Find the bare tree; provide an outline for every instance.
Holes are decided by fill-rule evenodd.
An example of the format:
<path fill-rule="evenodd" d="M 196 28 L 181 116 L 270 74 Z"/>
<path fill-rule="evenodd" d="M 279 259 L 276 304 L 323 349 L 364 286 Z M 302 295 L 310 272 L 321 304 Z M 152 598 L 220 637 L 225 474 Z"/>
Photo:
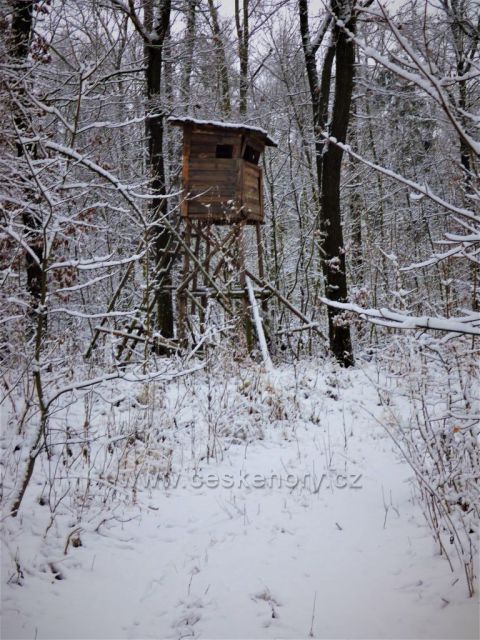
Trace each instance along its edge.
<path fill-rule="evenodd" d="M 332 68 L 335 60 L 336 78 L 330 128 L 332 137 L 345 143 L 349 120 L 355 63 L 354 44 L 344 28 L 355 30 L 355 2 L 343 2 L 333 1 L 331 7 L 332 15 L 327 15 L 314 41 L 310 34 L 307 0 L 298 0 L 301 36 L 310 91 L 314 129 L 318 190 L 321 194 L 320 229 L 323 238 L 322 247 L 322 267 L 327 297 L 335 301 L 346 301 L 348 295 L 344 245 L 340 204 L 340 186 L 342 155 L 341 148 L 326 144 L 321 135 L 326 128 L 332 79 Z M 335 356 L 345 367 L 354 363 L 349 325 L 339 316 L 335 307 L 329 307 L 328 314 L 330 349 Z M 332 23 L 331 39 L 323 61 L 321 81 L 319 80 L 316 64 L 316 54 L 329 28 Z"/>
<path fill-rule="evenodd" d="M 162 81 L 164 44 L 169 30 L 171 7 L 171 0 L 146 0 L 143 4 L 143 23 L 134 5 L 133 1 L 129 0 L 128 7 L 118 0 L 112 0 L 114 5 L 128 16 L 143 41 L 146 64 L 145 74 L 146 94 L 146 110 L 145 129 L 148 148 L 147 162 L 151 178 L 152 199 L 150 203 L 150 213 L 152 224 L 150 232 L 154 248 L 154 293 L 156 301 L 156 313 L 158 329 L 165 338 L 172 338 L 174 334 L 174 318 L 172 293 L 169 287 L 171 283 L 171 270 L 174 257 L 172 251 L 173 239 L 168 226 L 161 222 L 168 216 L 166 194 L 166 174 L 164 152 L 164 114 L 162 104 Z"/>
<path fill-rule="evenodd" d="M 181 87 L 182 101 L 184 105 L 185 112 L 188 114 L 191 100 L 191 93 L 190 89 L 196 33 L 196 16 L 198 0 L 186 0 L 186 4 L 185 8 L 186 14 L 185 44 L 184 63 L 182 81 Z"/>
<path fill-rule="evenodd" d="M 238 44 L 238 50 L 240 69 L 239 92 L 239 112 L 241 116 L 245 116 L 247 112 L 248 77 L 249 59 L 249 42 L 250 38 L 249 31 L 249 0 L 242 0 L 242 4 L 240 9 L 240 0 L 235 0 L 235 21 Z"/>
<path fill-rule="evenodd" d="M 14 120 L 16 129 L 21 133 L 28 131 L 28 120 L 21 102 L 22 96 L 22 85 L 28 81 L 28 61 L 33 30 L 33 17 L 35 1 L 15 0 L 10 3 L 12 7 L 12 17 L 8 51 L 12 59 L 18 66 L 18 70 L 24 72 L 23 78 L 19 73 L 14 84 L 9 83 L 12 102 L 14 110 Z M 40 213 L 31 207 L 26 207 L 23 214 L 23 221 L 29 250 L 25 252 L 27 281 L 27 289 L 37 302 L 41 296 L 43 240 L 41 233 L 41 224 Z M 17 151 L 20 158 L 24 155 L 24 146 L 18 142 Z M 27 198 L 34 195 L 26 193 Z"/>
<path fill-rule="evenodd" d="M 224 43 L 219 21 L 218 11 L 213 0 L 208 0 L 208 4 L 211 21 L 211 25 L 216 59 L 217 73 L 219 77 L 219 83 L 221 98 L 221 107 L 222 115 L 225 119 L 229 119 L 231 115 L 231 102 L 229 74 Z"/>

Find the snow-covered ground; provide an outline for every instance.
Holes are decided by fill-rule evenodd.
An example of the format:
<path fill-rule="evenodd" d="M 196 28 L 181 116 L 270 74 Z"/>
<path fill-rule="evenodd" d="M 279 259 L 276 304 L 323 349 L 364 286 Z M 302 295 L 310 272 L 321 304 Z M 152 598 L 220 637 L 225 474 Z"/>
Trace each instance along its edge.
<path fill-rule="evenodd" d="M 170 475 L 153 487 L 138 486 L 134 500 L 92 504 L 80 520 L 68 500 L 59 500 L 58 514 L 51 523 L 49 508 L 39 506 L 40 480 L 33 486 L 17 520 L 6 520 L 2 558 L 2 638 L 11 638 L 271 638 L 479 638 L 478 599 L 468 598 L 461 570 L 453 572 L 438 552 L 413 494 L 410 468 L 400 460 L 391 440 L 375 418 L 383 419 L 374 387 L 360 370 L 323 372 L 311 364 L 296 373 L 287 367 L 267 376 L 257 372 L 253 381 L 232 379 L 212 389 L 203 372 L 196 375 L 198 382 L 185 388 L 175 382 L 166 388 L 162 409 L 176 435 Z M 13 574 L 15 553 L 22 568 L 23 578 Z M 106 413 L 92 411 L 92 421 L 99 425 Z M 72 545 L 78 533 L 82 546 Z M 128 402 L 124 402 L 123 415 L 129 414 Z"/>

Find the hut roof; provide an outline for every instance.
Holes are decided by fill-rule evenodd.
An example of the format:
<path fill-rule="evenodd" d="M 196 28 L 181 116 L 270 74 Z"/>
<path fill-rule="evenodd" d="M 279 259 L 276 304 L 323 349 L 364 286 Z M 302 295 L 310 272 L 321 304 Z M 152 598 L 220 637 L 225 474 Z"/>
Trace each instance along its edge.
<path fill-rule="evenodd" d="M 196 128 L 208 130 L 219 129 L 233 131 L 240 133 L 251 134 L 258 136 L 262 139 L 263 143 L 267 146 L 277 147 L 277 143 L 268 135 L 267 131 L 259 127 L 252 126 L 242 123 L 234 123 L 210 120 L 202 120 L 189 117 L 179 117 L 173 116 L 168 118 L 168 122 L 174 126 L 194 125 Z"/>

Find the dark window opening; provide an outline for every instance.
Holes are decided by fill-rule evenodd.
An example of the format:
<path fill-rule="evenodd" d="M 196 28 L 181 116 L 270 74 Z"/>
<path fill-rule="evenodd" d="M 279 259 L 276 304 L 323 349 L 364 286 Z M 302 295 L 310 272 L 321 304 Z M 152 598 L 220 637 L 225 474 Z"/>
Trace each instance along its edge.
<path fill-rule="evenodd" d="M 249 145 L 246 145 L 243 157 L 244 159 L 245 160 L 253 164 L 257 165 L 260 157 L 260 152 L 258 151 L 254 148 Z"/>
<path fill-rule="evenodd" d="M 222 158 L 226 159 L 233 158 L 233 145 L 219 144 L 216 147 L 216 158 Z"/>

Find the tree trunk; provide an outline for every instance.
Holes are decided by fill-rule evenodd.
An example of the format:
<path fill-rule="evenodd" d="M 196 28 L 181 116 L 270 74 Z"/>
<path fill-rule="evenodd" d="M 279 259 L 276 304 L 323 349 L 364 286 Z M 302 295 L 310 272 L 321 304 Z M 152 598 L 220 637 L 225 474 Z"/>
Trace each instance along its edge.
<path fill-rule="evenodd" d="M 321 82 L 319 82 L 316 59 L 316 54 L 321 42 L 320 38 L 314 45 L 311 41 L 308 16 L 308 0 L 299 0 L 299 9 L 300 25 L 305 62 L 312 106 L 313 123 L 315 142 L 315 154 L 318 191 L 320 193 L 322 181 L 322 159 L 324 144 L 320 135 L 325 129 L 328 116 L 328 108 L 330 92 L 332 67 L 335 54 L 335 44 L 331 42 L 325 55 L 322 69 Z"/>
<path fill-rule="evenodd" d="M 333 301 L 345 302 L 348 298 L 343 233 L 341 218 L 340 192 L 341 167 L 343 152 L 337 145 L 329 144 L 323 156 L 322 193 L 322 223 L 324 234 L 324 251 L 323 270 L 326 286 L 326 296 Z M 335 25 L 334 30 L 336 67 L 335 90 L 331 124 L 331 136 L 341 142 L 345 142 L 350 116 L 351 99 L 353 88 L 355 55 L 354 44 L 343 29 Z M 330 348 L 337 359 L 346 367 L 354 364 L 349 326 L 341 317 L 339 310 L 329 306 L 328 311 Z M 353 2 L 346 8 L 344 3 L 334 0 L 333 7 L 337 19 L 344 18 L 341 11 L 346 9 L 353 13 Z M 355 16 L 351 14 L 345 28 L 352 32 L 355 28 Z"/>
<path fill-rule="evenodd" d="M 186 4 L 187 22 L 185 34 L 185 60 L 183 72 L 181 90 L 183 106 L 185 113 L 189 112 L 191 98 L 190 93 L 191 75 L 192 73 L 195 36 L 196 12 L 198 0 L 186 0 Z"/>
<path fill-rule="evenodd" d="M 321 136 L 326 127 L 332 78 L 332 70 L 334 59 L 336 64 L 335 92 L 331 126 L 331 135 L 344 143 L 348 126 L 353 85 L 354 63 L 354 44 L 338 26 L 334 25 L 331 41 L 324 58 L 320 83 L 318 76 L 316 61 L 316 54 L 329 25 L 328 16 L 313 43 L 309 32 L 308 0 L 298 0 L 301 35 L 311 99 L 315 140 L 316 168 L 318 190 L 321 195 L 321 206 L 319 210 L 319 226 L 323 240 L 322 270 L 325 282 L 326 296 L 334 301 L 345 301 L 347 297 L 347 286 L 345 266 L 345 256 L 340 205 L 340 183 L 342 152 L 339 148 L 329 144 L 326 148 Z M 339 310 L 328 307 L 328 313 L 330 350 L 345 367 L 353 364 L 353 358 L 349 326 L 339 319 Z M 353 4 L 345 8 L 345 3 L 332 0 L 332 9 L 337 19 L 345 17 L 340 12 L 346 8 L 353 9 Z M 353 30 L 355 25 L 354 17 L 350 17 L 347 24 L 348 30 Z"/>
<path fill-rule="evenodd" d="M 238 42 L 238 46 L 240 67 L 239 96 L 239 112 L 241 116 L 245 116 L 247 112 L 248 76 L 249 52 L 249 16 L 248 12 L 249 4 L 249 0 L 242 0 L 242 17 L 240 17 L 240 11 L 239 0 L 235 0 L 235 19 Z"/>
<path fill-rule="evenodd" d="M 164 41 L 169 29 L 171 5 L 170 0 L 160 0 L 156 18 L 152 5 L 145 13 L 145 26 L 147 33 L 152 33 L 151 37 L 145 41 L 147 102 L 146 109 L 146 135 L 148 143 L 148 158 L 147 163 L 152 177 L 151 186 L 155 196 L 166 194 L 166 180 L 163 148 L 164 128 L 164 117 L 161 101 L 161 89 Z M 171 339 L 174 335 L 173 303 L 171 290 L 167 288 L 171 280 L 170 272 L 171 258 L 161 269 L 160 264 L 165 264 L 164 256 L 171 248 L 172 242 L 171 233 L 162 223 L 162 218 L 168 215 L 166 201 L 153 198 L 150 204 L 151 220 L 156 224 L 152 231 L 155 267 L 155 287 L 157 326 L 163 337 Z"/>
<path fill-rule="evenodd" d="M 23 213 L 22 220 L 25 230 L 26 237 L 31 253 L 26 251 L 26 262 L 27 290 L 36 302 L 41 296 L 43 241 L 41 233 L 41 222 L 35 212 L 27 208 Z M 27 63 L 33 20 L 33 12 L 34 0 L 17 0 L 13 3 L 13 10 L 11 28 L 11 36 L 9 50 L 11 56 L 21 65 Z M 21 134 L 25 133 L 29 127 L 26 114 L 18 107 L 14 114 L 15 125 Z M 25 154 L 22 145 L 18 142 L 17 149 L 18 158 Z M 38 260 L 33 259 L 34 254 Z"/>
<path fill-rule="evenodd" d="M 218 17 L 218 12 L 213 0 L 208 0 L 208 4 L 212 23 L 212 29 L 218 73 L 220 82 L 219 83 L 221 99 L 221 109 L 223 117 L 228 120 L 231 115 L 231 109 L 230 86 L 228 70 L 224 45 L 220 28 Z"/>

